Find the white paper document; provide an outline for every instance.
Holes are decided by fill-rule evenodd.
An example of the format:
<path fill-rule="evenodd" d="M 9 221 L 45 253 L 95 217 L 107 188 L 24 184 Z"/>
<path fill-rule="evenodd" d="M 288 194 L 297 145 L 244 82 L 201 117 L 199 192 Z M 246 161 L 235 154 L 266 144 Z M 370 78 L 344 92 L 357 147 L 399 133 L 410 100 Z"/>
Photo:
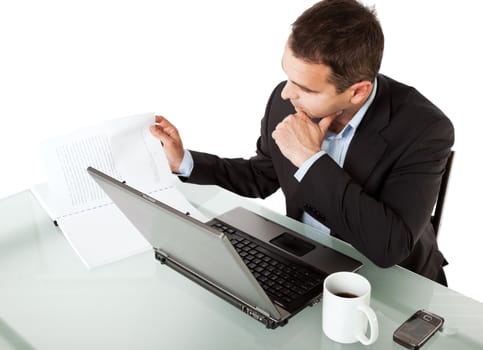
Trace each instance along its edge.
<path fill-rule="evenodd" d="M 160 143 L 149 133 L 149 126 L 154 123 L 154 113 L 111 120 L 100 125 L 81 130 L 46 142 L 42 149 L 47 168 L 48 184 L 32 186 L 32 192 L 50 216 L 56 222 L 68 241 L 87 267 L 91 268 L 108 263 L 151 249 L 150 245 L 87 173 L 87 167 L 92 166 L 121 181 L 183 212 L 189 212 L 192 216 L 204 222 L 208 220 L 189 203 L 175 187 L 178 180 L 171 172 Z"/>

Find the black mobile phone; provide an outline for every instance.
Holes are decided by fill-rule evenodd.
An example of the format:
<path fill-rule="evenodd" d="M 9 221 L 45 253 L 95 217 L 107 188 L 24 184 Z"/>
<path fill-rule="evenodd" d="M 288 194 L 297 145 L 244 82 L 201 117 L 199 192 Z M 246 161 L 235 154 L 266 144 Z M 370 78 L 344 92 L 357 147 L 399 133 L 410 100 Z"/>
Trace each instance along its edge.
<path fill-rule="evenodd" d="M 414 314 L 399 327 L 396 330 L 393 335 L 393 340 L 397 343 L 409 349 L 418 349 L 438 330 L 443 326 L 444 320 L 443 318 L 439 316 L 424 310 L 419 310 Z"/>

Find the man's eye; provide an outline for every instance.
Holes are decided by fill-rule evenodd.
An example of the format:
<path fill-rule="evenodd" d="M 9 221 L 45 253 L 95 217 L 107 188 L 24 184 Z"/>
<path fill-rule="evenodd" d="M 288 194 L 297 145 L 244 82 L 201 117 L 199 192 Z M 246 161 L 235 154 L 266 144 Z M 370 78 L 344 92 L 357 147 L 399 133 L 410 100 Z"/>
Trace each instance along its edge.
<path fill-rule="evenodd" d="M 314 91 L 303 88 L 302 87 L 302 91 L 306 92 L 307 93 L 314 93 Z"/>

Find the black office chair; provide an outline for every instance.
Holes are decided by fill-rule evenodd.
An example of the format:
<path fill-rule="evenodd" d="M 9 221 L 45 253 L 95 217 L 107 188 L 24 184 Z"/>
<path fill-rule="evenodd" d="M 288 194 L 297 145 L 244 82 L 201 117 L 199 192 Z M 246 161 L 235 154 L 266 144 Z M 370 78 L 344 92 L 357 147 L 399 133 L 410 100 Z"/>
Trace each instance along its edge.
<path fill-rule="evenodd" d="M 453 160 L 454 156 L 454 151 L 451 151 L 446 164 L 445 171 L 443 175 L 438 196 L 434 213 L 431 219 L 436 237 L 437 238 L 440 225 L 444 204 L 446 193 L 448 183 L 450 175 Z"/>

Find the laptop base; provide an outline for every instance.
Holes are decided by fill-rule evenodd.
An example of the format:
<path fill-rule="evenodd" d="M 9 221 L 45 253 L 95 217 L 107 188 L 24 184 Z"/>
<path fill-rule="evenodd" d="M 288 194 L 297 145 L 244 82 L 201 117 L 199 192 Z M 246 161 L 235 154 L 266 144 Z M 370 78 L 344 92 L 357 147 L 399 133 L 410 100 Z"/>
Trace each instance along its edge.
<path fill-rule="evenodd" d="M 278 321 L 273 319 L 254 308 L 242 302 L 238 299 L 222 290 L 205 279 L 180 265 L 172 260 L 167 256 L 155 249 L 155 257 L 160 263 L 169 267 L 191 280 L 195 283 L 203 287 L 207 290 L 226 301 L 249 316 L 265 325 L 266 329 L 274 329 L 283 326 L 288 323 L 288 319 Z"/>

